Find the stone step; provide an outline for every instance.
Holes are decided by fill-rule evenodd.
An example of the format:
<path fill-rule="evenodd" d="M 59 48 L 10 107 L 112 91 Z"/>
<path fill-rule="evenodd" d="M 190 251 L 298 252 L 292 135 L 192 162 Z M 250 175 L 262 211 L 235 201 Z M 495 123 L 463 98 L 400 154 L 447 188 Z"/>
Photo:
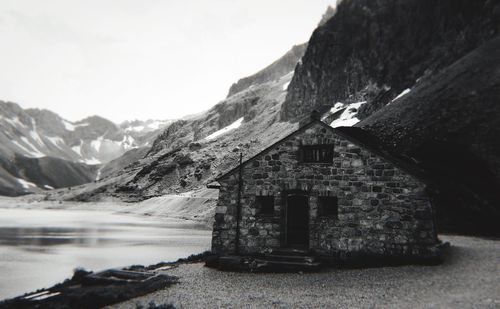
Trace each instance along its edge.
<path fill-rule="evenodd" d="M 213 266 L 219 269 L 226 271 L 240 271 L 263 272 L 312 272 L 319 271 L 323 264 L 312 256 L 294 255 L 289 256 L 285 255 L 278 255 L 270 254 L 268 255 L 259 257 L 241 256 L 224 256 L 217 258 L 217 262 Z"/>
<path fill-rule="evenodd" d="M 270 254 L 275 255 L 295 256 L 307 256 L 311 253 L 307 250 L 291 248 L 280 248 L 282 249 L 277 249 L 272 251 Z"/>
<path fill-rule="evenodd" d="M 316 258 L 312 256 L 293 255 L 275 254 L 268 254 L 263 257 L 263 259 L 273 261 L 295 262 L 306 262 L 311 263 L 316 262 Z"/>
<path fill-rule="evenodd" d="M 321 270 L 321 263 L 317 262 L 305 262 L 283 261 L 273 261 L 265 259 L 255 259 L 252 263 L 251 270 L 255 272 L 301 272 L 315 272 Z"/>

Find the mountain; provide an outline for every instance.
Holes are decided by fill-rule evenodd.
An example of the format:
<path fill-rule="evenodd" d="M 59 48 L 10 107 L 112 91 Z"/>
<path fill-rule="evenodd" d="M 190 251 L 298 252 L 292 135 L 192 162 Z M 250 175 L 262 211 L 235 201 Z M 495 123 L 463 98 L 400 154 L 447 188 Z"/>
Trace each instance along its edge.
<path fill-rule="evenodd" d="M 0 101 L 0 164 L 2 168 L 0 175 L 1 187 L 0 194 L 16 195 L 34 191 L 78 185 L 95 180 L 98 173 L 97 165 L 104 164 L 119 157 L 126 152 L 136 148 L 149 146 L 162 129 L 168 125 L 170 121 L 136 121 L 123 123 L 119 126 L 108 120 L 97 116 L 92 116 L 76 122 L 67 121 L 55 113 L 47 110 L 33 109 L 23 109 L 15 103 Z M 59 169 L 60 174 L 57 178 L 55 172 Z"/>
<path fill-rule="evenodd" d="M 308 48 L 300 64 L 296 69 L 281 114 L 282 121 L 294 121 L 315 109 L 324 110 L 338 102 L 346 103 L 367 102 L 360 110 L 359 117 L 364 118 L 384 106 L 405 90 L 413 87 L 419 79 L 434 75 L 471 51 L 498 34 L 499 28 L 500 10 L 497 0 L 480 0 L 476 1 L 462 0 L 343 0 L 337 7 L 334 16 L 315 30 L 308 44 Z"/>
<path fill-rule="evenodd" d="M 55 192 L 52 198 L 58 198 L 80 200 L 92 200 L 114 196 L 130 201 L 141 200 L 165 194 L 199 189 L 205 187 L 208 181 L 236 164 L 240 151 L 245 152 L 245 157 L 256 153 L 274 141 L 283 137 L 297 128 L 297 124 L 279 122 L 279 113 L 296 65 L 300 60 L 306 48 L 305 43 L 293 47 L 284 55 L 261 71 L 241 79 L 231 86 L 228 97 L 217 104 L 207 111 L 178 120 L 169 125 L 155 140 L 150 148 L 138 148 L 111 162 L 101 169 L 103 175 L 98 182 L 78 188 L 69 192 Z"/>
<path fill-rule="evenodd" d="M 35 158 L 49 156 L 76 162 L 82 162 L 88 164 L 101 164 L 113 160 L 132 148 L 144 146 L 153 141 L 156 133 L 170 123 L 167 121 L 125 122 L 119 126 L 108 120 L 98 116 L 92 116 L 76 122 L 71 122 L 48 110 L 32 109 L 23 109 L 17 104 L 0 101 L 0 138 L 1 144 L 0 153 L 4 156 L 16 153 Z"/>
<path fill-rule="evenodd" d="M 327 9 L 323 15 L 317 27 L 322 26 L 328 22 L 328 20 L 334 16 L 336 12 L 336 7 L 328 6 Z"/>
<path fill-rule="evenodd" d="M 124 133 L 132 138 L 138 142 L 138 145 L 145 146 L 150 145 L 154 140 L 160 131 L 161 132 L 169 125 L 174 121 L 172 120 L 154 120 L 151 119 L 147 120 L 140 120 L 126 121 L 120 124 L 119 127 Z"/>
<path fill-rule="evenodd" d="M 80 185 L 95 180 L 98 170 L 98 165 L 89 165 L 82 163 L 78 163 L 52 157 L 31 158 L 16 154 L 9 160 L 0 157 L 0 195 L 11 196 L 16 196 L 31 193 L 39 193 L 46 190 L 52 190 L 56 188 L 69 187 Z"/>
<path fill-rule="evenodd" d="M 400 156 L 425 175 L 436 211 L 438 225 L 442 231 L 498 235 L 499 205 L 499 167 L 500 148 L 496 137 L 499 130 L 499 90 L 498 34 L 500 30 L 500 5 L 498 0 L 344 0 L 334 9 L 329 10 L 306 45 L 299 45 L 265 69 L 233 84 L 226 98 L 204 113 L 174 122 L 156 138 L 152 146 L 142 158 L 127 165 L 119 160 L 102 181 L 67 192 L 62 192 L 53 198 L 89 200 L 112 196 L 132 201 L 170 193 L 195 190 L 203 187 L 223 172 L 237 165 L 240 153 L 248 158 L 290 133 L 315 109 L 323 114 L 322 120 L 335 127 L 355 126 L 355 130 L 381 147 Z M 142 157 L 130 152 L 129 157 Z"/>
<path fill-rule="evenodd" d="M 100 169 L 100 173 L 98 179 L 103 179 L 109 177 L 109 176 L 120 172 L 126 167 L 132 163 L 136 162 L 145 157 L 148 152 L 150 151 L 150 147 L 139 147 L 128 151 L 121 156 L 103 165 Z"/>
<path fill-rule="evenodd" d="M 297 63 L 302 57 L 308 45 L 304 43 L 294 47 L 279 59 L 262 70 L 255 74 L 241 79 L 239 80 L 231 86 L 227 97 L 231 97 L 233 95 L 254 85 L 256 86 L 279 78 L 289 73 L 293 72 Z"/>

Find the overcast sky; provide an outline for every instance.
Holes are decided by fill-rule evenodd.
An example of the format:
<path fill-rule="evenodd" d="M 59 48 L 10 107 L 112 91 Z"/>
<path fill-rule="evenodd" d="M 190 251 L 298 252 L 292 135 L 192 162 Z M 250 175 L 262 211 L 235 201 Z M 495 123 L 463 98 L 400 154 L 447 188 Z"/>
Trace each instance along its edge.
<path fill-rule="evenodd" d="M 306 42 L 329 4 L 333 4 L 333 0 L 122 0 L 0 0 L 0 100 L 17 102 L 24 108 L 33 107 L 49 109 L 72 121 L 96 114 L 117 122 L 135 119 L 162 119 L 177 118 L 207 109 L 225 98 L 232 83 L 265 67 L 297 44 Z"/>

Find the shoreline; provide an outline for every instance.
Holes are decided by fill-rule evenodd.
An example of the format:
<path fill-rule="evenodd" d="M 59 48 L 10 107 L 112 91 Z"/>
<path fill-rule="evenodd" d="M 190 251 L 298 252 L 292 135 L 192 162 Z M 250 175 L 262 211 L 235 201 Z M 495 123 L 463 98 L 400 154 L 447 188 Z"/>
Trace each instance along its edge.
<path fill-rule="evenodd" d="M 169 284 L 161 287 L 155 291 L 145 290 L 113 304 L 107 304 L 106 308 L 137 308 L 138 304 L 146 308 L 150 304 L 189 308 L 215 308 L 227 306 L 240 307 L 253 306 L 257 308 L 280 308 L 284 306 L 311 308 L 336 305 L 353 307 L 366 306 L 399 307 L 403 308 L 433 306 L 484 306 L 490 308 L 500 305 L 500 282 L 495 278 L 500 278 L 500 266 L 496 258 L 500 257 L 500 241 L 496 239 L 455 235 L 439 235 L 443 240 L 451 242 L 451 248 L 442 264 L 433 266 L 411 265 L 359 268 L 328 268 L 315 273 L 258 273 L 225 272 L 204 267 L 205 258 L 211 255 L 207 252 L 171 262 L 162 262 L 148 266 L 132 265 L 120 269 L 128 271 L 144 271 L 164 275 Z M 334 290 L 342 289 L 342 284 L 350 284 L 349 289 L 361 289 L 361 295 L 340 298 L 324 287 L 331 283 Z M 379 293 L 374 303 L 367 303 L 368 297 L 362 296 L 374 293 L 371 289 L 377 290 L 378 285 L 382 287 L 389 285 L 388 293 L 381 298 Z M 6 301 L 21 300 L 28 295 L 45 291 L 53 292 L 51 288 L 25 294 Z M 452 287 L 460 287 L 468 292 L 462 297 L 457 297 Z M 391 295 L 410 288 L 412 294 L 402 295 L 395 299 Z M 425 292 L 418 304 L 412 303 L 423 293 L 412 285 L 416 284 Z M 270 288 L 269 293 L 252 289 L 258 286 Z M 304 286 L 306 290 L 295 290 L 307 282 L 313 286 Z M 435 291 L 427 289 L 429 284 L 436 287 Z M 365 281 L 359 283 L 359 279 L 365 277 L 371 280 Z M 299 295 L 290 294 L 290 289 L 297 291 Z M 467 279 L 477 283 L 470 287 Z M 222 290 L 212 289 L 220 283 Z M 251 288 L 245 288 L 248 279 Z M 0 308 L 10 308 L 1 303 L 0 304 Z M 406 295 L 412 300 L 404 299 Z M 399 283 L 404 285 L 400 290 Z M 236 294 L 242 297 L 235 299 Z M 404 276 L 405 282 L 400 281 Z M 455 278 L 450 280 L 449 275 Z"/>
<path fill-rule="evenodd" d="M 210 206 L 211 198 L 194 198 L 191 196 L 169 196 L 141 203 L 126 203 L 118 201 L 84 202 L 60 201 L 37 201 L 33 195 L 28 198 L 24 197 L 18 198 L 0 197 L 0 209 L 7 212 L 11 211 L 52 211 L 55 213 L 47 212 L 46 216 L 53 216 L 57 211 L 68 212 L 75 211 L 77 214 L 69 216 L 78 217 L 79 211 L 95 217 L 113 215 L 136 217 L 140 220 L 141 216 L 147 222 L 151 221 L 154 226 L 159 223 L 163 226 L 162 221 L 168 226 L 174 226 L 179 225 L 187 228 L 199 230 L 206 234 L 211 231 L 209 221 L 205 217 L 199 216 L 195 217 L 199 212 L 196 207 L 205 207 L 209 216 L 211 210 Z M 135 263 L 147 260 L 147 265 L 161 261 L 173 262 L 192 253 L 199 253 L 199 250 L 183 250 L 185 254 L 175 256 L 175 258 L 171 258 L 171 254 L 167 253 L 162 256 L 154 255 L 155 258 L 137 259 L 137 262 L 131 260 L 127 263 L 110 263 L 101 268 L 87 265 L 86 268 L 91 270 L 100 272 L 105 269 L 112 267 L 116 269 L 128 268 Z M 29 284 L 27 289 L 17 289 L 17 293 L 10 293 L 6 299 L 18 296 L 22 293 L 35 290 L 35 288 L 48 287 L 58 282 L 62 282 L 72 274 L 71 270 L 83 265 L 75 261 L 66 274 L 66 275 L 45 285 Z M 169 214 L 176 211 L 178 207 L 183 207 L 185 211 L 175 217 Z M 24 273 L 19 273 L 20 277 L 24 277 Z M 30 214 L 22 212 L 22 214 L 30 216 Z M 40 215 L 36 212 L 35 217 Z M 174 199 L 174 203 L 170 202 Z M 18 226 L 22 228 L 22 224 Z"/>
<path fill-rule="evenodd" d="M 188 192 L 188 193 L 176 195 L 167 195 L 153 198 L 139 202 L 129 203 L 116 199 L 105 200 L 94 202 L 62 201 L 52 200 L 44 201 L 40 195 L 29 195 L 18 197 L 0 197 L 0 208 L 7 209 L 40 209 L 63 210 L 107 211 L 120 214 L 129 214 L 150 217 L 178 219 L 192 222 L 211 230 L 217 201 L 217 195 L 212 193 L 198 196 L 198 192 Z"/>
<path fill-rule="evenodd" d="M 452 235 L 439 235 L 445 241 L 449 241 L 451 245 L 442 264 L 432 266 L 406 265 L 391 267 L 351 268 L 328 268 L 316 273 L 247 273 L 225 272 L 205 267 L 200 263 L 182 264 L 175 268 L 164 272 L 180 278 L 180 283 L 162 290 L 109 307 L 117 308 L 133 309 L 139 306 L 147 307 L 150 302 L 159 305 L 172 305 L 177 308 L 361 308 L 496 308 L 500 307 L 500 241 L 475 237 Z"/>
<path fill-rule="evenodd" d="M 178 277 L 165 274 L 161 272 L 182 265 L 203 262 L 205 258 L 211 255 L 208 251 L 197 254 L 193 254 L 185 258 L 181 258 L 171 262 L 161 262 L 147 266 L 141 265 L 132 265 L 120 268 L 112 268 L 97 272 L 80 269 L 75 269 L 73 276 L 48 288 L 41 288 L 9 299 L 0 299 L 0 309 L 17 308 L 30 308 L 34 305 L 38 308 L 64 308 L 69 304 L 85 305 L 85 308 L 98 308 L 117 304 L 137 297 L 144 296 L 179 283 Z M 128 277 L 119 279 L 119 275 Z"/>

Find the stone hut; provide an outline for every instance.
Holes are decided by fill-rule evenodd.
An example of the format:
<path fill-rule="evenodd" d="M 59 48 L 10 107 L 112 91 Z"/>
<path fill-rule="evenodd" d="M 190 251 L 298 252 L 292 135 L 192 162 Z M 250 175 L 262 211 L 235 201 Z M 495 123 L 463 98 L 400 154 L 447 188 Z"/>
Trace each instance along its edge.
<path fill-rule="evenodd" d="M 264 254 L 286 248 L 299 249 L 335 261 L 395 260 L 424 260 L 438 256 L 438 242 L 432 207 L 424 184 L 403 161 L 353 136 L 341 130 L 333 128 L 318 120 L 313 120 L 217 179 L 220 191 L 213 230 L 212 251 L 219 256 Z"/>

